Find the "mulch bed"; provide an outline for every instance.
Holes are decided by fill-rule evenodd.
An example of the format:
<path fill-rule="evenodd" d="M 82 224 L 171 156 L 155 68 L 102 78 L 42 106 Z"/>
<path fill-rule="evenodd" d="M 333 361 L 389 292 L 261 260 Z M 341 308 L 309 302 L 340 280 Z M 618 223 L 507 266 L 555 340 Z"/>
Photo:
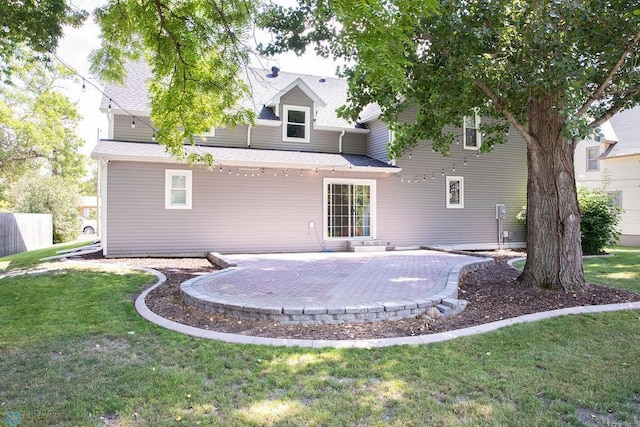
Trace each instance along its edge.
<path fill-rule="evenodd" d="M 404 320 L 332 325 L 283 325 L 268 321 L 256 321 L 233 318 L 225 315 L 210 313 L 187 305 L 180 299 L 179 284 L 199 274 L 205 274 L 216 269 L 206 259 L 155 259 L 151 258 L 103 259 L 99 253 L 85 258 L 101 259 L 105 262 L 123 262 L 130 265 L 150 267 L 160 271 L 166 275 L 167 281 L 149 294 L 146 301 L 150 310 L 172 321 L 214 331 L 254 336 L 279 338 L 339 340 L 344 339 L 371 339 L 430 334 L 464 328 L 532 313 L 570 307 L 640 301 L 640 295 L 625 291 L 592 284 L 584 294 L 517 286 L 515 282 L 519 273 L 505 262 L 515 254 L 505 255 L 492 253 L 496 261 L 487 267 L 465 275 L 462 279 L 459 290 L 459 298 L 468 300 L 468 306 L 461 314 L 452 317 L 433 320 L 421 315 L 414 318 Z"/>

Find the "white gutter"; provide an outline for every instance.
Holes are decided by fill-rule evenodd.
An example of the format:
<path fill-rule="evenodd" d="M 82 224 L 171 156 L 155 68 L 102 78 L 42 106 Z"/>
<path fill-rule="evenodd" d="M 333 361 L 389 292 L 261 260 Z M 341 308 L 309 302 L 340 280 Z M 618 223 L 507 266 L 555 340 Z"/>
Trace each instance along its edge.
<path fill-rule="evenodd" d="M 316 130 L 335 131 L 340 131 L 338 132 L 345 131 L 349 133 L 369 134 L 370 130 L 369 129 L 357 128 L 348 128 L 336 126 L 320 125 L 318 125 L 314 124 L 314 129 Z"/>
<path fill-rule="evenodd" d="M 250 147 L 251 145 L 251 131 L 252 127 L 250 124 L 247 128 L 247 147 Z"/>
<path fill-rule="evenodd" d="M 346 131 L 344 130 L 343 129 L 339 136 L 339 153 L 342 153 L 343 151 L 343 138 L 345 134 Z"/>

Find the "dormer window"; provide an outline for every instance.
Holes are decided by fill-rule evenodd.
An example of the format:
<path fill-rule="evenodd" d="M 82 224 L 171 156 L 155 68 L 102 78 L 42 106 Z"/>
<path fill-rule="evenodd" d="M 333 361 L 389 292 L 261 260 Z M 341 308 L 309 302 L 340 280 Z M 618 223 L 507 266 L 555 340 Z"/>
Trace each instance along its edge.
<path fill-rule="evenodd" d="M 304 107 L 284 105 L 283 108 L 283 141 L 296 142 L 309 142 L 310 120 L 310 107 Z"/>
<path fill-rule="evenodd" d="M 477 150 L 480 148 L 481 142 L 481 135 L 479 130 L 480 118 L 475 112 L 469 116 L 465 116 L 463 122 L 463 145 L 464 149 Z"/>

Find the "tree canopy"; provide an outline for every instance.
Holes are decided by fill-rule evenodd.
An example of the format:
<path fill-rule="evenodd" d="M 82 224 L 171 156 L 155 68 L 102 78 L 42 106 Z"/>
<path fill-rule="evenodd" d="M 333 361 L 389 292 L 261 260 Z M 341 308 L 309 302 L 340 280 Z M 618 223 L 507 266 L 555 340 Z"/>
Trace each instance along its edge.
<path fill-rule="evenodd" d="M 6 0 L 0 3 L 0 16 L 2 20 L 0 24 L 0 74 L 6 77 L 12 73 L 15 56 L 21 53 L 24 46 L 37 53 L 44 53 L 55 49 L 63 33 L 63 26 L 68 25 L 78 27 L 87 17 L 87 12 L 73 7 L 71 2 L 64 0 L 54 0 L 40 1 L 28 0 L 24 1 L 14 0 Z"/>
<path fill-rule="evenodd" d="M 636 2 L 599 0 L 571 1 L 482 0 L 471 2 L 444 0 L 437 3 L 411 0 L 301 0 L 297 8 L 269 7 L 258 23 L 276 33 L 275 42 L 262 48 L 267 54 L 290 50 L 300 52 L 309 44 L 314 44 L 319 53 L 349 60 L 341 72 L 349 81 L 348 105 L 341 110 L 342 116 L 353 119 L 369 104 L 378 103 L 384 119 L 396 129 L 396 137 L 390 147 L 390 155 L 397 157 L 420 140 L 429 138 L 437 151 L 447 154 L 454 135 L 444 130 L 447 125 L 461 125 L 464 116 L 475 110 L 481 115 L 504 118 L 504 126 L 481 124 L 483 151 L 505 141 L 506 125 L 513 127 L 527 144 L 528 160 L 528 260 L 520 279 L 523 284 L 576 290 L 585 288 L 580 249 L 580 212 L 578 207 L 573 164 L 575 143 L 598 130 L 598 126 L 622 109 L 630 108 L 640 102 L 640 10 Z M 410 120 L 400 120 L 400 114 L 412 107 L 418 111 Z"/>
<path fill-rule="evenodd" d="M 241 69 L 248 61 L 250 48 L 248 44 L 257 3 L 253 0 L 222 1 L 186 0 L 177 3 L 165 0 L 142 2 L 135 0 L 121 0 L 116 3 L 112 2 L 96 10 L 96 18 L 101 28 L 103 41 L 102 47 L 92 54 L 93 71 L 112 81 L 121 81 L 125 73 L 124 64 L 130 60 L 144 59 L 149 65 L 153 75 L 149 84 L 149 94 L 152 111 L 151 118 L 157 130 L 156 139 L 166 145 L 173 155 L 182 155 L 185 140 L 194 142 L 194 135 L 202 134 L 215 126 L 234 126 L 240 123 L 251 123 L 254 111 L 237 106 L 249 90 L 242 78 Z"/>
<path fill-rule="evenodd" d="M 270 54 L 291 50 L 301 54 L 311 44 L 319 54 L 349 59 L 341 74 L 349 80 L 349 105 L 342 110 L 342 116 L 354 120 L 369 103 L 378 103 L 387 122 L 399 123 L 398 114 L 412 107 L 419 107 L 415 122 L 404 124 L 392 149 L 392 154 L 399 155 L 419 139 L 430 138 L 439 152 L 447 153 L 452 137 L 441 131 L 446 125 L 461 124 L 462 118 L 475 108 L 483 115 L 503 117 L 526 139 L 530 138 L 527 129 L 529 101 L 554 93 L 554 106 L 564 119 L 563 133 L 569 139 L 584 138 L 619 110 L 632 107 L 640 101 L 640 70 L 637 65 L 640 34 L 640 9 L 634 1 L 535 1 L 485 0 L 474 2 L 443 1 L 437 2 L 407 0 L 353 1 L 301 0 L 297 8 L 269 7 L 257 22 L 277 34 L 274 43 L 261 47 L 263 52 Z M 503 128 L 485 129 L 484 150 L 489 150 L 495 142 L 504 142 Z"/>
<path fill-rule="evenodd" d="M 85 158 L 77 152 L 84 142 L 75 134 L 80 117 L 76 106 L 57 87 L 63 79 L 72 77 L 68 70 L 35 60 L 23 60 L 19 67 L 15 62 L 11 64 L 14 70 L 11 83 L 0 85 L 0 180 L 4 185 L 18 178 L 28 170 L 39 170 L 48 174 L 62 176 L 76 181 L 83 176 L 85 169 Z"/>

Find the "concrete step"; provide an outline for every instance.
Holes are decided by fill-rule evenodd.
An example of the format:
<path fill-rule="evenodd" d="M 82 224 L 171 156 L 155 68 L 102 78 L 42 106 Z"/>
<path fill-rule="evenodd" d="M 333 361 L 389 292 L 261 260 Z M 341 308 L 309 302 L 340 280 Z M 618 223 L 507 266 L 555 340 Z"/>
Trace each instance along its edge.
<path fill-rule="evenodd" d="M 359 240 L 355 241 L 347 241 L 347 250 L 353 252 L 382 252 L 387 250 L 387 244 L 381 241 L 375 240 Z"/>

